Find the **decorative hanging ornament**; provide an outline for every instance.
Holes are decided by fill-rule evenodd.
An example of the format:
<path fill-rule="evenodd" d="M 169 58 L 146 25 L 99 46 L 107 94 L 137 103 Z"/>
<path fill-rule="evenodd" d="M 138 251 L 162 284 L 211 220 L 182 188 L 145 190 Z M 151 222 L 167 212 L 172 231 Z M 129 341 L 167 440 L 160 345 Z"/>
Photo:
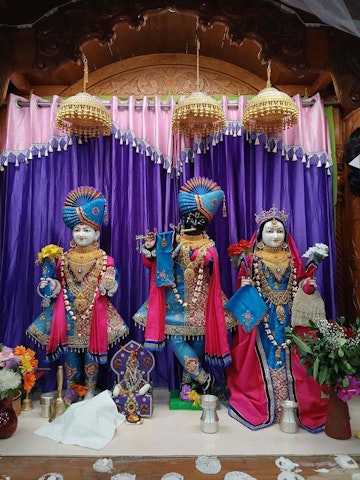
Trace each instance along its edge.
<path fill-rule="evenodd" d="M 243 120 L 243 126 L 246 130 L 261 133 L 271 133 L 280 132 L 298 123 L 298 111 L 296 105 L 290 96 L 271 86 L 271 63 L 269 60 L 267 70 L 267 83 L 265 88 L 249 101 L 244 111 Z"/>
<path fill-rule="evenodd" d="M 86 85 L 88 82 L 88 64 L 84 53 L 82 57 L 84 66 L 84 78 L 83 91 L 64 100 L 59 107 L 57 113 L 55 121 L 57 127 L 63 132 L 70 135 L 87 138 L 97 137 L 100 135 L 110 135 L 112 127 L 111 119 L 108 111 L 98 98 L 86 93 Z"/>
<path fill-rule="evenodd" d="M 190 96 L 180 101 L 174 109 L 172 119 L 172 127 L 174 132 L 178 132 L 184 136 L 202 138 L 209 135 L 213 135 L 220 131 L 226 127 L 226 122 L 224 110 L 218 102 L 213 98 L 200 91 L 199 72 L 199 55 L 200 43 L 197 39 L 197 91 L 193 92 Z"/>

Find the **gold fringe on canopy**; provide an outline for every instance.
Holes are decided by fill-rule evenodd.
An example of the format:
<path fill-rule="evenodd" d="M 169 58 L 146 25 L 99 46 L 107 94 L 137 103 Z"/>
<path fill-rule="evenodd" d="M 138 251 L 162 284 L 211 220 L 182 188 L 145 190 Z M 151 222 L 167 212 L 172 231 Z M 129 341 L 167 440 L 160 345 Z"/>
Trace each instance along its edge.
<path fill-rule="evenodd" d="M 87 58 L 83 55 L 84 69 L 84 91 L 66 99 L 62 102 L 58 109 L 55 121 L 56 125 L 62 132 L 79 137 L 89 138 L 101 135 L 111 135 L 112 123 L 109 113 L 104 105 L 96 97 L 86 93 L 86 84 L 88 80 Z"/>
<path fill-rule="evenodd" d="M 185 136 L 202 138 L 209 135 L 213 135 L 226 127 L 226 122 L 224 110 L 218 102 L 213 98 L 200 91 L 199 84 L 199 53 L 200 43 L 197 39 L 197 91 L 193 92 L 190 96 L 180 101 L 174 109 L 172 119 L 172 127 L 174 132 L 179 132 Z"/>
<path fill-rule="evenodd" d="M 299 114 L 296 106 L 293 100 L 285 93 L 271 86 L 270 75 L 271 77 L 271 68 L 269 61 L 267 72 L 267 86 L 249 101 L 245 109 L 243 117 L 243 126 L 246 130 L 250 131 L 270 133 L 280 132 L 298 123 Z"/>

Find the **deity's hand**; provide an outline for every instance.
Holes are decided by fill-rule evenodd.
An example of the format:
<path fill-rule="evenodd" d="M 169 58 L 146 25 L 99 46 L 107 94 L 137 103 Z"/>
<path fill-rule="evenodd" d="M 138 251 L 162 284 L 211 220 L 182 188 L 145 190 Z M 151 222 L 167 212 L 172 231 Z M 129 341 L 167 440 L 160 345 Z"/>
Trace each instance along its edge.
<path fill-rule="evenodd" d="M 118 282 L 115 280 L 116 274 L 114 267 L 110 266 L 106 269 L 106 270 L 102 278 L 99 286 L 101 295 L 104 295 L 113 296 L 117 290 L 118 286 Z"/>
<path fill-rule="evenodd" d="M 247 277 L 241 277 L 241 282 L 240 286 L 243 287 L 248 285 L 252 285 L 253 282 L 252 282 L 251 278 Z"/>
<path fill-rule="evenodd" d="M 38 290 L 43 293 L 43 289 L 44 290 L 48 287 L 51 293 L 51 296 L 55 296 L 59 293 L 60 289 L 60 285 L 59 281 L 51 278 L 41 277 L 38 287 Z"/>
<path fill-rule="evenodd" d="M 107 293 L 109 297 L 112 297 L 116 292 L 118 288 L 118 282 L 114 282 L 114 283 L 113 287 L 108 290 Z"/>
<path fill-rule="evenodd" d="M 144 239 L 144 243 L 141 247 L 141 252 L 147 259 L 154 258 L 156 255 L 156 250 L 155 248 L 157 240 L 157 229 L 153 229 L 155 230 L 152 232 L 147 231 L 145 236 L 143 237 Z"/>
<path fill-rule="evenodd" d="M 304 292 L 308 294 L 312 294 L 317 288 L 316 278 L 310 277 L 309 278 L 305 278 L 301 284 L 301 286 Z"/>
<path fill-rule="evenodd" d="M 144 245 L 146 249 L 150 250 L 154 247 L 156 243 L 157 237 L 156 238 L 157 231 L 155 228 L 153 232 L 151 232 L 147 231 L 145 236 Z"/>

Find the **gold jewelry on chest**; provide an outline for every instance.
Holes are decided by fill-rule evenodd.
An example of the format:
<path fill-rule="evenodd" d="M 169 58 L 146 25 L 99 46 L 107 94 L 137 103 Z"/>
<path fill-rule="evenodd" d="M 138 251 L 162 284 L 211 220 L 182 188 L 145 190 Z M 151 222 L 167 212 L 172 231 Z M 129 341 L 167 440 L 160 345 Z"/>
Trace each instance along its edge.
<path fill-rule="evenodd" d="M 197 235 L 191 236 L 193 235 L 181 234 L 177 235 L 177 243 L 181 243 L 182 245 L 189 246 L 191 250 L 194 250 L 208 244 L 212 241 L 206 233 L 202 233 L 204 234 Z"/>
<path fill-rule="evenodd" d="M 86 248 L 77 248 L 73 250 L 68 251 L 65 257 L 65 263 L 67 267 L 71 272 L 77 282 L 82 282 L 85 278 L 99 262 L 99 260 L 103 258 L 104 252 L 96 247 L 90 247 Z"/>
<path fill-rule="evenodd" d="M 63 290 L 65 309 L 76 323 L 78 319 L 84 322 L 91 314 L 101 279 L 106 271 L 107 259 L 107 253 L 95 247 L 90 247 L 86 249 L 77 249 L 71 250 L 62 256 L 60 264 L 60 281 Z M 74 297 L 74 302 L 75 312 L 69 301 L 67 288 Z"/>
<path fill-rule="evenodd" d="M 291 260 L 291 256 L 290 252 L 284 250 L 280 247 L 276 248 L 264 247 L 264 249 L 256 252 L 256 256 L 262 261 L 274 276 L 276 280 L 280 282 L 285 272 L 289 266 Z"/>

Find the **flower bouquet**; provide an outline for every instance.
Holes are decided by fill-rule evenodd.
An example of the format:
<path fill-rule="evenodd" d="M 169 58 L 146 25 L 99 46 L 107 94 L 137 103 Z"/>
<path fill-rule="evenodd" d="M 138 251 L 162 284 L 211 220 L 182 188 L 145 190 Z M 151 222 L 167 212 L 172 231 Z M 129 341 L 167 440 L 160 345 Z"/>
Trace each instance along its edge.
<path fill-rule="evenodd" d="M 314 320 L 309 320 L 309 328 L 303 334 L 298 334 L 291 328 L 287 327 L 287 338 L 291 340 L 291 345 L 297 352 L 300 358 L 300 363 L 306 367 L 306 373 L 314 378 L 321 387 L 323 397 L 329 397 L 329 406 L 328 411 L 334 409 L 337 415 L 345 409 L 344 416 L 333 421 L 329 419 L 329 412 L 327 416 L 325 431 L 330 437 L 342 439 L 350 438 L 351 434 L 350 423 L 347 402 L 352 396 L 360 394 L 360 318 L 356 319 L 355 324 L 346 326 L 344 317 L 340 317 L 338 321 L 322 319 Z M 338 434 L 337 430 L 343 424 L 345 433 Z"/>
<path fill-rule="evenodd" d="M 246 264 L 245 259 L 246 255 L 249 255 L 252 251 L 252 243 L 246 240 L 242 239 L 240 241 L 236 243 L 229 246 L 228 249 L 228 255 L 230 258 L 236 269 L 239 269 L 243 260 Z M 247 269 L 247 264 L 246 267 Z"/>
<path fill-rule="evenodd" d="M 316 381 L 323 387 L 323 393 L 326 397 L 329 392 L 329 387 L 332 387 L 340 398 L 347 392 L 347 398 L 349 398 L 350 389 L 353 392 L 354 380 L 360 380 L 360 318 L 357 318 L 354 325 L 345 326 L 345 317 L 340 317 L 338 322 L 324 319 L 309 321 L 310 329 L 308 332 L 298 336 L 291 328 L 287 328 L 287 335 L 296 349 L 301 359 L 301 363 L 307 367 L 307 374 L 313 376 Z M 360 389 L 355 394 L 360 394 Z"/>
<path fill-rule="evenodd" d="M 315 245 L 314 246 L 309 248 L 302 256 L 307 259 L 307 267 L 312 263 L 314 263 L 317 267 L 324 259 L 324 258 L 328 257 L 329 251 L 328 247 L 326 244 L 320 243 L 315 243 Z"/>
<path fill-rule="evenodd" d="M 56 261 L 61 258 L 63 253 L 63 249 L 55 244 L 50 244 L 42 248 L 42 249 L 38 254 L 36 263 L 42 263 L 42 275 L 41 280 L 47 279 L 51 279 L 54 275 L 56 267 Z M 42 306 L 47 308 L 50 304 L 50 300 L 52 294 L 49 282 L 45 287 L 40 290 L 38 286 L 38 292 L 42 299 Z"/>
<path fill-rule="evenodd" d="M 29 348 L 26 348 L 22 345 L 12 348 L 0 344 L 0 400 L 11 397 L 16 393 L 19 389 L 25 391 L 27 398 L 35 384 L 36 378 L 36 372 L 38 365 L 38 361 L 35 357 L 35 352 Z"/>

